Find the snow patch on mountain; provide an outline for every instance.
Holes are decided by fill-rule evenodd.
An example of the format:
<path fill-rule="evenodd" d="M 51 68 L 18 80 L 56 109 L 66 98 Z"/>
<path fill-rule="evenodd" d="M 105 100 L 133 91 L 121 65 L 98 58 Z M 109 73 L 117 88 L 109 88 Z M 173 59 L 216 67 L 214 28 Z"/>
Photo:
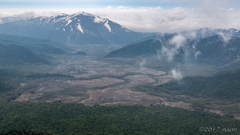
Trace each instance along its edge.
<path fill-rule="evenodd" d="M 107 20 L 105 18 L 101 18 L 97 16 L 95 16 L 94 21 L 94 23 L 103 23 Z"/>
<path fill-rule="evenodd" d="M 48 24 L 52 18 L 47 18 L 46 24 L 47 23 Z"/>
<path fill-rule="evenodd" d="M 68 20 L 68 22 L 65 26 L 69 25 L 72 21 L 73 20 Z"/>
<path fill-rule="evenodd" d="M 83 33 L 84 33 L 82 28 L 80 24 L 81 23 L 77 23 L 77 26 L 76 26 L 80 32 L 81 31 Z"/>
<path fill-rule="evenodd" d="M 109 31 L 110 33 L 111 31 L 111 29 L 108 23 L 108 19 L 104 25 Z"/>

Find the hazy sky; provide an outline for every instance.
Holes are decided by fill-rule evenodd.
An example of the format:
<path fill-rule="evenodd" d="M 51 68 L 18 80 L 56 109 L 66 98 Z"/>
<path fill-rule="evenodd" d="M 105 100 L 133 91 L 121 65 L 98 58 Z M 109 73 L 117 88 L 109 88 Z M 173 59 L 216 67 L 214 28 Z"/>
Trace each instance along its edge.
<path fill-rule="evenodd" d="M 193 6 L 194 5 L 189 5 L 190 0 L 182 0 L 180 3 L 179 0 L 1 0 L 0 4 L 2 8 L 3 7 L 27 8 L 30 7 L 51 7 L 57 8 L 55 7 L 62 8 L 70 7 L 87 8 L 99 7 L 114 6 L 118 6 L 137 7 L 153 7 L 160 6 L 166 8 L 172 8 L 180 6 L 189 7 Z"/>
<path fill-rule="evenodd" d="M 49 16 L 61 13 L 66 13 L 70 14 L 84 11 L 98 16 L 107 18 L 118 23 L 131 30 L 143 32 L 177 32 L 179 31 L 196 29 L 204 27 L 223 28 L 235 28 L 240 29 L 240 0 L 0 0 L 0 23 L 5 23 L 3 22 L 29 17 L 36 17 L 42 15 Z"/>

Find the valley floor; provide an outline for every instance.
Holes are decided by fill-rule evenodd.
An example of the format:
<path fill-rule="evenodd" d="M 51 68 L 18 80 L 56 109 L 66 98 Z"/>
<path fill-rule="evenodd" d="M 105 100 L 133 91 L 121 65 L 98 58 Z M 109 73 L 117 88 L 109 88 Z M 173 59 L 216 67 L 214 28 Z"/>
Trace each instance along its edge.
<path fill-rule="evenodd" d="M 21 82 L 20 84 L 24 91 L 13 101 L 24 102 L 48 102 L 59 101 L 69 103 L 82 103 L 90 106 L 95 104 L 106 105 L 114 105 L 118 104 L 133 105 L 135 104 L 148 105 L 169 106 L 182 108 L 190 110 L 198 110 L 199 108 L 192 106 L 197 102 L 206 102 L 205 99 L 198 99 L 183 95 L 170 95 L 167 93 L 162 93 L 157 96 L 147 93 L 148 92 L 137 91 L 136 86 L 149 85 L 154 86 L 166 83 L 173 78 L 169 70 L 178 67 L 184 75 L 205 75 L 213 71 L 213 67 L 209 66 L 189 65 L 180 65 L 175 63 L 171 64 L 167 63 L 160 63 L 154 64 L 156 61 L 143 58 L 128 59 L 116 58 L 110 58 L 104 59 L 94 52 L 90 52 L 90 54 L 86 56 L 69 55 L 55 56 L 55 65 L 45 70 L 49 73 L 58 73 L 73 76 L 73 78 L 62 77 L 54 78 L 42 78 L 29 82 Z M 221 103 L 206 99 L 210 104 L 203 110 L 206 111 L 216 113 L 222 115 L 230 113 L 222 108 Z M 238 119 L 240 112 L 235 112 L 233 115 Z M 229 102 L 228 106 L 233 106 L 233 104 Z M 34 85 L 34 87 L 29 87 L 29 85 Z"/>

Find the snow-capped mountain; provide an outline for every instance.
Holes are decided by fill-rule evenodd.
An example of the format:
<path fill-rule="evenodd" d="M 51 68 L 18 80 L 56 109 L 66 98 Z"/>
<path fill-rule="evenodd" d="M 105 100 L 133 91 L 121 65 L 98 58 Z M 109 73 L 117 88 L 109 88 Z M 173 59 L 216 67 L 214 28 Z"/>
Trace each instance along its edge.
<path fill-rule="evenodd" d="M 4 34 L 19 35 L 30 36 L 32 37 L 48 39 L 60 41 L 81 44 L 125 44 L 154 34 L 148 34 L 144 33 L 134 32 L 108 19 L 97 16 L 83 12 L 82 13 L 70 15 L 66 14 L 62 14 L 57 16 L 47 17 L 40 17 L 27 20 L 23 20 L 14 22 L 5 23 L 0 26 L 0 33 Z"/>

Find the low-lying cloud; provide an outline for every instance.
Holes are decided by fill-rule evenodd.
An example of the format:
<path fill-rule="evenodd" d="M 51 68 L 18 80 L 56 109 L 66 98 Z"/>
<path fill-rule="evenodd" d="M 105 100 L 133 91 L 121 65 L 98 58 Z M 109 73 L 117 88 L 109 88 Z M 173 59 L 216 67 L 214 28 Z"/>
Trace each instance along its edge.
<path fill-rule="evenodd" d="M 170 43 L 175 45 L 177 49 L 178 49 L 183 46 L 186 41 L 186 38 L 185 37 L 181 35 L 176 35 L 178 36 L 174 36 L 170 41 Z"/>
<path fill-rule="evenodd" d="M 163 43 L 163 45 L 165 44 L 167 46 L 163 46 L 162 47 L 161 52 L 159 49 L 157 56 L 158 54 L 158 59 L 167 58 L 168 62 L 171 62 L 173 59 L 175 55 L 179 53 L 179 48 L 184 46 L 184 45 L 186 42 L 186 37 L 185 37 L 181 35 L 177 35 L 173 37 L 172 38 L 169 42 L 168 40 L 169 43 L 166 44 L 166 43 Z M 161 43 L 161 39 L 159 39 L 160 41 Z"/>
<path fill-rule="evenodd" d="M 140 69 L 144 68 L 145 64 L 146 64 L 146 60 L 144 59 L 143 58 L 142 62 L 139 63 L 139 65 Z"/>
<path fill-rule="evenodd" d="M 196 52 L 195 52 L 194 56 L 196 60 L 198 57 L 199 55 L 200 57 L 201 53 L 202 52 L 198 51 Z"/>
<path fill-rule="evenodd" d="M 171 70 L 171 74 L 172 74 L 174 79 L 179 80 L 183 78 L 183 76 L 181 72 L 177 70 L 173 69 Z"/>
<path fill-rule="evenodd" d="M 226 45 L 233 35 L 231 34 L 233 33 L 222 33 L 220 32 L 216 34 L 220 35 L 223 39 L 224 43 L 224 45 Z"/>

